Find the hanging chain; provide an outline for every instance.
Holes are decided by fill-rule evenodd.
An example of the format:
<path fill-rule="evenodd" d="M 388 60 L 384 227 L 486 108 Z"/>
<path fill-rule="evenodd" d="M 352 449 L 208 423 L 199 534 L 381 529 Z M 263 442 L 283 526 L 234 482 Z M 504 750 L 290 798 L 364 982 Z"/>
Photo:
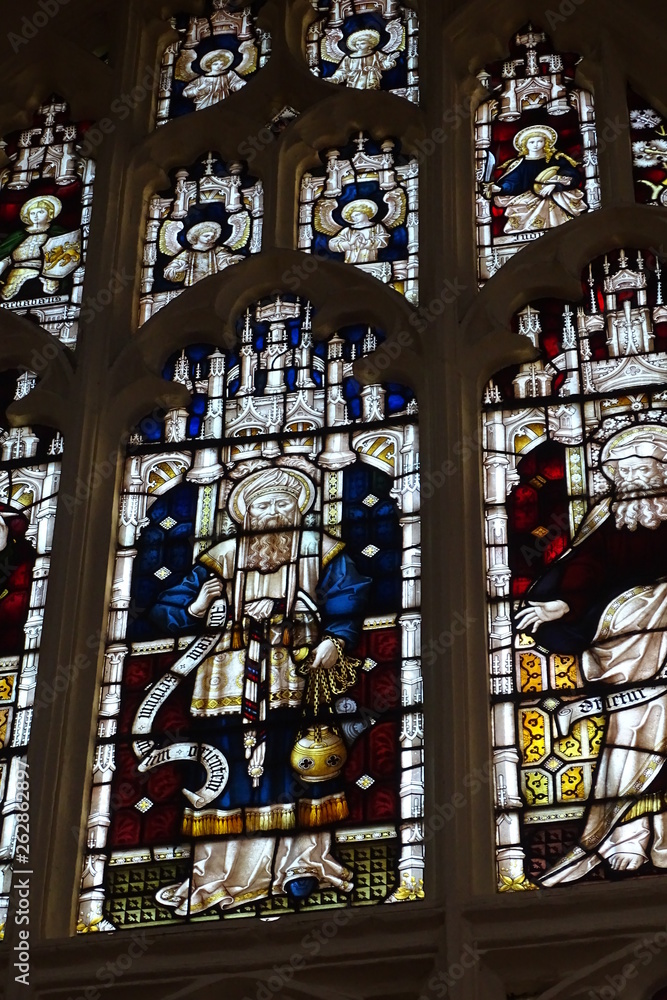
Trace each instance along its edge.
<path fill-rule="evenodd" d="M 332 667 L 312 669 L 317 650 L 313 650 L 299 668 L 299 673 L 307 677 L 305 697 L 306 703 L 312 706 L 315 718 L 319 716 L 320 705 L 326 706 L 329 710 L 335 696 L 342 695 L 356 683 L 361 660 L 346 655 L 342 641 L 334 636 L 326 636 L 336 648 L 338 656 L 336 662 Z"/>

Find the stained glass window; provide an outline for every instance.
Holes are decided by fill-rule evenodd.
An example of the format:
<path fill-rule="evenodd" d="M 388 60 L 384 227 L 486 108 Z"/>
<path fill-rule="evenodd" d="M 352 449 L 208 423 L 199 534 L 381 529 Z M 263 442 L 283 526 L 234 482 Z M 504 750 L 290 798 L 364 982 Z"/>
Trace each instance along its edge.
<path fill-rule="evenodd" d="M 478 76 L 491 95 L 477 109 L 475 120 L 476 166 L 476 211 L 479 283 L 483 283 L 522 248 L 549 230 L 600 207 L 595 120 L 592 94 L 573 85 L 578 55 L 554 53 L 547 35 L 530 25 L 514 36 L 508 61 L 490 66 Z"/>
<path fill-rule="evenodd" d="M 320 155 L 324 165 L 321 169 L 305 172 L 301 184 L 298 247 L 306 252 L 352 264 L 398 291 L 414 304 L 418 299 L 418 162 L 400 153 L 400 144 L 390 137 L 378 143 L 362 131 L 350 144 L 340 149 L 331 149 Z"/>
<path fill-rule="evenodd" d="M 629 88 L 628 96 L 630 109 L 630 120 L 636 200 L 641 203 L 667 207 L 667 119 L 661 115 L 636 93 Z"/>
<path fill-rule="evenodd" d="M 148 924 L 260 916 L 415 899 L 423 897 L 423 733 L 420 658 L 420 564 L 417 408 L 413 392 L 398 384 L 358 385 L 352 361 L 372 352 L 384 335 L 367 327 L 348 326 L 321 342 L 312 339 L 312 305 L 297 298 L 275 296 L 256 305 L 240 320 L 237 349 L 193 344 L 168 361 L 163 375 L 190 390 L 190 405 L 141 422 L 134 431 L 125 465 L 101 698 L 79 930 L 106 930 Z"/>
<path fill-rule="evenodd" d="M 584 881 L 603 881 L 661 873 L 667 866 L 667 796 L 665 792 L 667 597 L 664 568 L 667 522 L 667 319 L 661 262 L 649 253 L 620 250 L 594 261 L 582 277 L 582 300 L 570 304 L 549 298 L 524 307 L 516 317 L 515 328 L 540 353 L 536 360 L 503 370 L 486 386 L 483 415 L 491 691 L 496 787 L 499 889 L 545 888 Z"/>
<path fill-rule="evenodd" d="M 237 162 L 225 165 L 216 153 L 209 152 L 189 168 L 181 168 L 172 172 L 172 186 L 170 190 L 153 196 L 150 202 L 144 247 L 140 307 L 140 325 L 185 290 L 206 277 L 219 272 L 261 249 L 263 206 L 262 182 L 249 176 L 243 165 Z"/>
<path fill-rule="evenodd" d="M 181 37 L 166 48 L 162 62 L 157 118 L 157 126 L 162 125 L 171 119 L 212 106 L 241 90 L 258 70 L 266 64 L 270 54 L 270 36 L 255 26 L 255 14 L 261 3 L 253 3 L 243 7 L 228 0 L 210 0 L 206 16 L 194 16 L 184 13 L 172 18 L 171 23 Z"/>
<path fill-rule="evenodd" d="M 314 8 L 321 16 L 309 27 L 307 47 L 309 65 L 313 73 L 331 83 L 364 90 L 385 90 L 418 104 L 418 19 L 415 11 L 393 0 L 311 0 Z"/>
<path fill-rule="evenodd" d="M 0 306 L 32 320 L 69 347 L 76 345 L 83 290 L 86 254 L 92 206 L 94 161 L 81 155 L 80 151 L 89 123 L 70 122 L 68 105 L 55 95 L 35 112 L 32 127 L 5 137 L 4 145 L 9 164 L 0 177 Z"/>
<path fill-rule="evenodd" d="M 4 413 L 12 401 L 28 395 L 38 380 L 31 372 L 12 370 L 0 373 L 0 411 L 3 415 L 3 425 L 0 431 L 0 807 L 2 818 L 0 828 L 0 936 L 4 938 L 13 872 L 31 874 L 27 815 L 30 785 L 26 756 L 33 718 L 51 703 L 54 693 L 48 685 L 41 686 L 38 702 L 35 695 L 43 619 L 47 592 L 63 443 L 59 433 L 41 426 L 10 427 Z"/>

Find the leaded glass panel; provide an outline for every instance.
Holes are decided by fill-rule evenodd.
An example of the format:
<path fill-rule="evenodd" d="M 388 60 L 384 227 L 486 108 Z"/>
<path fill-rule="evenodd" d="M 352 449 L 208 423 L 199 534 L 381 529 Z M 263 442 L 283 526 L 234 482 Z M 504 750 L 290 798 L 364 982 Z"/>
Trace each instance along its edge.
<path fill-rule="evenodd" d="M 636 200 L 643 204 L 667 207 L 667 119 L 661 115 L 636 93 L 629 88 L 628 94 Z"/>
<path fill-rule="evenodd" d="M 550 230 L 601 206 L 597 164 L 597 145 L 593 99 L 589 92 L 575 86 L 575 69 L 580 57 L 572 53 L 554 53 L 547 35 L 530 24 L 513 38 L 508 61 L 491 65 L 478 76 L 491 95 L 479 105 L 475 118 L 476 172 L 476 212 L 479 284 L 483 284 L 520 250 Z"/>
<path fill-rule="evenodd" d="M 33 870 L 30 851 L 31 838 L 29 825 L 30 781 L 27 754 L 32 724 L 44 722 L 40 715 L 53 701 L 57 691 L 50 684 L 41 683 L 35 700 L 44 612 L 46 601 L 63 445 L 62 437 L 51 429 L 40 426 L 11 427 L 6 417 L 6 408 L 16 399 L 21 399 L 33 389 L 38 378 L 29 371 L 12 370 L 0 373 L 0 410 L 3 420 L 0 436 L 0 813 L 0 936 L 4 938 L 13 874 L 20 875 L 23 887 L 29 885 Z M 24 892 L 16 895 L 15 913 L 21 914 L 27 904 Z M 18 922 L 25 924 L 25 915 Z"/>
<path fill-rule="evenodd" d="M 418 302 L 418 162 L 400 153 L 400 143 L 389 138 L 377 143 L 368 133 L 360 132 L 351 143 L 341 149 L 331 149 L 321 154 L 323 168 L 306 172 L 301 181 L 298 248 L 318 256 L 352 264 L 398 291 L 414 304 Z"/>
<path fill-rule="evenodd" d="M 37 323 L 68 347 L 75 348 L 82 302 L 87 244 L 89 235 L 95 168 L 94 161 L 80 153 L 89 124 L 70 122 L 68 105 L 55 95 L 35 112 L 32 128 L 7 135 L 3 143 L 9 163 L 0 176 L 0 306 Z"/>
<path fill-rule="evenodd" d="M 263 194 L 262 182 L 249 175 L 241 162 L 225 164 L 216 153 L 201 156 L 193 166 L 172 171 L 172 188 L 150 199 L 143 257 L 140 306 L 140 325 L 188 288 L 205 278 L 245 259 L 249 254 L 260 252 L 262 242 Z"/>
<path fill-rule="evenodd" d="M 667 543 L 667 317 L 660 260 L 649 253 L 620 250 L 594 261 L 582 276 L 582 300 L 568 303 L 549 298 L 528 305 L 516 315 L 515 330 L 533 344 L 537 359 L 500 371 L 485 389 L 483 422 L 489 631 L 499 882 L 500 891 L 545 888 L 583 881 L 606 881 L 661 873 L 667 868 L 665 787 L 667 606 L 663 548 Z"/>
<path fill-rule="evenodd" d="M 416 403 L 412 391 L 395 384 L 358 385 L 352 361 L 373 351 L 383 334 L 367 327 L 347 327 L 323 341 L 313 340 L 311 304 L 286 295 L 257 303 L 239 323 L 240 342 L 232 349 L 193 344 L 168 361 L 163 375 L 190 390 L 190 405 L 142 421 L 134 431 L 125 465 L 101 697 L 79 930 L 106 930 L 148 924 L 263 916 L 415 899 L 423 897 L 423 740 L 420 628 L 419 483 Z"/>
<path fill-rule="evenodd" d="M 307 48 L 308 60 L 311 72 L 329 82 L 360 90 L 385 90 L 415 103 L 419 101 L 418 52 L 418 19 L 415 11 L 393 0 L 310 0 L 320 16 L 309 28 Z"/>
<path fill-rule="evenodd" d="M 247 83 L 266 63 L 270 54 L 270 36 L 255 26 L 255 14 L 262 3 L 252 3 L 243 7 L 228 0 L 209 0 L 206 16 L 194 16 L 184 13 L 176 15 L 170 22 L 181 37 L 166 48 L 162 62 L 156 125 L 161 126 L 171 119 L 213 106 L 243 88 Z"/>

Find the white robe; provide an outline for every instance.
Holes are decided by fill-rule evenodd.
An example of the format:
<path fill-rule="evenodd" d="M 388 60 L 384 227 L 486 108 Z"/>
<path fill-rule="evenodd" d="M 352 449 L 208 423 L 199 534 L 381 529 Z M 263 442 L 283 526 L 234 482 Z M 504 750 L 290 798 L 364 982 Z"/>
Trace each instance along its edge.
<path fill-rule="evenodd" d="M 582 670 L 587 680 L 611 685 L 654 687 L 657 696 L 633 705 L 628 697 L 628 706 L 608 713 L 605 744 L 599 756 L 586 824 L 579 846 L 558 862 L 541 880 L 543 885 L 550 886 L 579 879 L 605 859 L 619 853 L 635 855 L 645 861 L 650 858 L 657 867 L 667 867 L 667 826 L 665 813 L 650 815 L 651 810 L 623 824 L 622 819 L 631 811 L 662 767 L 667 749 L 667 684 L 661 679 L 667 656 L 667 583 L 662 582 L 651 586 L 635 587 L 618 596 L 605 608 L 591 646 L 582 654 Z M 652 824 L 655 838 L 648 851 Z"/>

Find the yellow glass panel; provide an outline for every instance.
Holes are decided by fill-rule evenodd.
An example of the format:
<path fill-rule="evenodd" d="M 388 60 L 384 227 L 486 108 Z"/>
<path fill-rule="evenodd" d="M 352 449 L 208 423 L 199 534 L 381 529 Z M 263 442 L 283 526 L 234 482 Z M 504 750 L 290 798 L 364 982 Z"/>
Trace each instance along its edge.
<path fill-rule="evenodd" d="M 0 678 L 0 701 L 8 701 L 12 699 L 13 692 L 15 681 L 15 675 L 9 675 Z"/>
<path fill-rule="evenodd" d="M 566 801 L 577 799 L 585 799 L 586 797 L 582 766 L 571 766 L 561 774 L 561 800 Z"/>
<path fill-rule="evenodd" d="M 558 755 L 566 759 L 581 759 L 583 752 L 581 734 L 581 729 L 582 723 L 580 722 L 574 725 L 568 736 L 558 740 L 555 745 L 555 750 Z"/>
<path fill-rule="evenodd" d="M 523 751 L 523 757 L 526 764 L 539 762 L 545 757 L 546 751 L 545 721 L 543 716 L 537 709 L 528 709 L 521 712 L 521 724 Z"/>
<path fill-rule="evenodd" d="M 558 689 L 571 689 L 577 687 L 578 674 L 577 669 L 577 661 L 575 655 L 555 655 L 553 661 L 554 667 L 555 687 Z"/>
<path fill-rule="evenodd" d="M 536 771 L 529 771 L 525 773 L 524 792 L 524 797 L 528 805 L 544 805 L 550 801 L 549 790 L 549 780 L 546 775 Z"/>
<path fill-rule="evenodd" d="M 0 747 L 5 747 L 7 740 L 7 729 L 9 713 L 9 709 L 0 709 Z"/>
<path fill-rule="evenodd" d="M 600 750 L 605 730 L 605 721 L 603 716 L 591 716 L 586 722 L 587 727 L 590 752 L 591 756 L 597 756 Z"/>
<path fill-rule="evenodd" d="M 519 655 L 520 659 L 521 681 L 521 690 L 524 692 L 541 691 L 543 689 L 542 680 L 542 662 L 540 657 L 533 652 L 521 652 Z"/>

